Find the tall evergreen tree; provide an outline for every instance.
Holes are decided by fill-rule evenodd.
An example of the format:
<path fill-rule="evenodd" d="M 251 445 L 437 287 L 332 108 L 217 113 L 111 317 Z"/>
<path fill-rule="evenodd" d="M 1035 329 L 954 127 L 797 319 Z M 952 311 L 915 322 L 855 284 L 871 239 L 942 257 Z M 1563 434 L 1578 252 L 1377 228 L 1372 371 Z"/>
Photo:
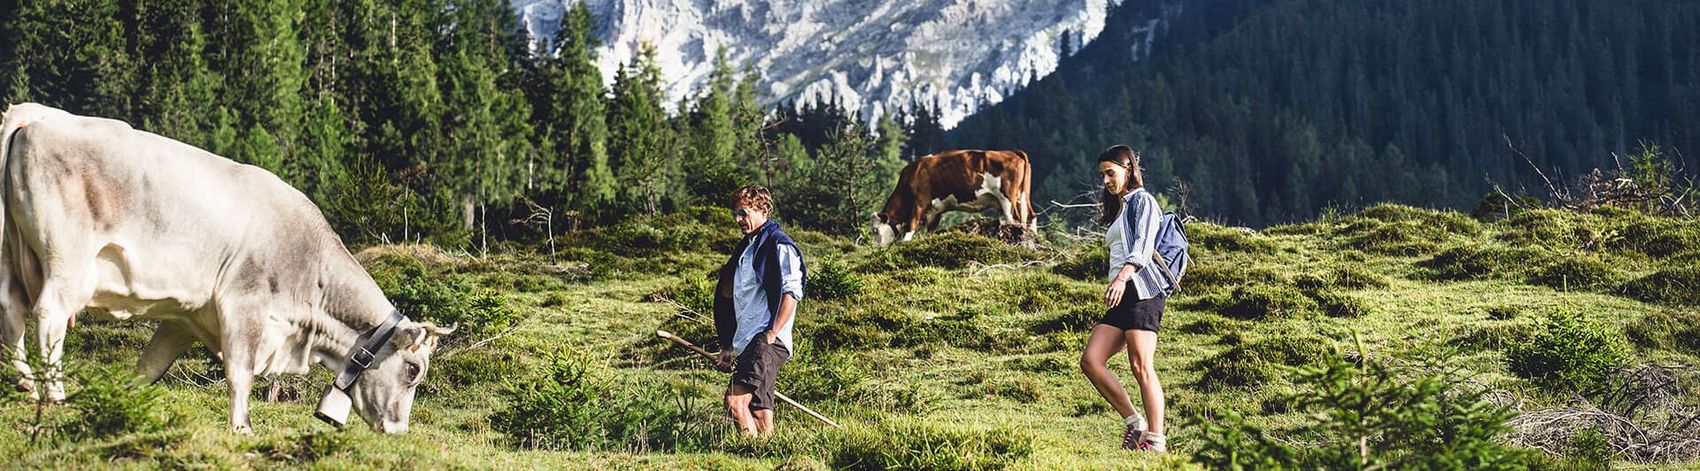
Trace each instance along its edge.
<path fill-rule="evenodd" d="M 660 70 L 655 62 L 654 46 L 645 45 L 637 56 L 617 72 L 608 113 L 610 165 L 617 180 L 622 182 L 620 204 L 627 211 L 640 211 L 650 214 L 657 213 L 677 198 L 674 178 L 680 171 L 678 150 L 669 147 L 674 139 L 663 105 L 666 93 L 662 90 Z"/>

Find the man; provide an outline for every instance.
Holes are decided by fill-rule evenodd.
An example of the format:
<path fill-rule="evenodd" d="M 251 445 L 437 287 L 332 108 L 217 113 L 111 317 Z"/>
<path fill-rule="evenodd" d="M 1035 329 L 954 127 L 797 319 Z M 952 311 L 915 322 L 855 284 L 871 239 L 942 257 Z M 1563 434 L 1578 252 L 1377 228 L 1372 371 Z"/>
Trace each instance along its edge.
<path fill-rule="evenodd" d="M 730 204 L 734 218 L 745 236 L 721 269 L 714 303 L 715 325 L 722 350 L 716 364 L 721 370 L 732 372 L 731 382 L 725 395 L 725 403 L 732 418 L 746 435 L 765 437 L 772 433 L 775 383 L 778 369 L 792 355 L 792 326 L 798 302 L 803 296 L 806 270 L 800 252 L 793 240 L 772 221 L 773 203 L 769 190 L 759 186 L 745 186 L 734 192 Z"/>

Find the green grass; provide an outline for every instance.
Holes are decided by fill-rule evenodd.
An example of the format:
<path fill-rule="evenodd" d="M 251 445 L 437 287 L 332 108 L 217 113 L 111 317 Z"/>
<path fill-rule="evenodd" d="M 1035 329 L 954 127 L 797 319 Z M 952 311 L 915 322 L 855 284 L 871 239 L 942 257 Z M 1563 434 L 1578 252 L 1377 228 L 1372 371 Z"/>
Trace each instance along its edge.
<path fill-rule="evenodd" d="M 254 437 L 227 433 L 228 398 L 215 361 L 200 348 L 183 358 L 162 382 L 164 414 L 176 418 L 161 430 L 29 442 L 35 407 L 16 392 L 1 397 L 0 468 L 300 468 L 859 469 L 1190 469 L 1205 425 L 1195 419 L 1237 412 L 1258 428 L 1280 432 L 1307 419 L 1281 402 L 1296 393 L 1291 368 L 1352 347 L 1354 331 L 1370 355 L 1397 358 L 1417 356 L 1517 399 L 1526 411 L 1562 405 L 1572 396 L 1551 384 L 1511 374 L 1506 351 L 1543 321 L 1541 313 L 1564 308 L 1625 338 L 1631 363 L 1699 364 L 1691 285 L 1697 257 L 1653 255 L 1682 253 L 1694 221 L 1647 220 L 1621 215 L 1528 211 L 1501 222 L 1481 223 L 1457 213 L 1380 205 L 1359 214 L 1254 233 L 1202 222 L 1187 227 L 1196 240 L 1194 265 L 1165 316 L 1156 367 L 1167 391 L 1170 456 L 1119 451 L 1121 422 L 1075 366 L 1091 325 L 1103 313 L 1102 245 L 1015 248 L 981 237 L 951 232 L 883 249 L 804 230 L 796 234 L 823 291 L 802 301 L 796 329 L 797 353 L 780 375 L 779 388 L 846 426 L 833 430 L 784 405 L 778 410 L 779 435 L 766 441 L 735 437 L 718 404 L 727 379 L 702 360 L 655 338 L 655 329 L 670 330 L 714 349 L 708 310 L 709 273 L 737 240 L 721 212 L 693 211 L 560 237 L 557 259 L 519 247 L 480 258 L 421 246 L 368 247 L 359 256 L 384 283 L 414 303 L 439 303 L 442 317 L 506 325 L 469 328 L 434 359 L 406 436 L 378 436 L 362 426 L 334 432 L 312 417 L 313 402 L 330 373 L 319 370 L 308 380 L 283 380 L 284 402 L 253 402 Z M 503 431 L 533 423 L 503 413 L 548 404 L 515 392 L 544 378 L 564 351 L 594 367 L 595 387 L 533 389 L 583 391 L 681 423 L 636 428 L 628 416 L 593 416 L 611 432 L 655 430 L 668 436 L 600 436 L 589 446 L 528 444 Z M 132 365 L 152 326 L 99 320 L 90 314 L 71 332 L 67 359 L 113 365 Z M 49 406 L 49 420 L 71 420 L 73 410 Z M 1110 368 L 1128 379 L 1126 355 L 1117 355 Z M 1685 401 L 1696 402 L 1695 385 L 1688 384 Z"/>

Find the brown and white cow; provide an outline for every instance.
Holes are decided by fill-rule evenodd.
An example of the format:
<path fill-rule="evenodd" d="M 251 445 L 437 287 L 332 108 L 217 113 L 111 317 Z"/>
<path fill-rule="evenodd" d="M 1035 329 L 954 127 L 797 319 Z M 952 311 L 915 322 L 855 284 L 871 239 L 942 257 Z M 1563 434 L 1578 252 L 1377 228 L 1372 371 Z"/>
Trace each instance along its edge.
<path fill-rule="evenodd" d="M 403 317 L 334 233 L 318 208 L 303 194 L 264 169 L 235 162 L 177 141 L 134 129 L 122 121 L 78 116 L 40 105 L 22 104 L 9 107 L 0 122 L 1 195 L 0 282 L 0 333 L 15 366 L 26 375 L 21 385 L 53 400 L 65 399 L 58 366 L 73 315 L 86 308 L 105 309 L 113 318 L 157 321 L 158 327 L 139 358 L 139 374 L 156 381 L 176 359 L 198 341 L 221 357 L 231 392 L 231 428 L 249 433 L 248 400 L 256 375 L 308 373 L 314 362 L 341 373 L 320 407 L 320 417 L 340 427 L 352 408 L 375 430 L 391 433 L 406 431 L 415 389 L 423 380 L 438 338 L 453 331 Z M 49 363 L 40 384 L 30 384 L 30 367 L 21 361 L 26 313 L 37 322 L 38 346 Z"/>
<path fill-rule="evenodd" d="M 911 240 L 922 226 L 929 230 L 935 229 L 942 214 L 951 211 L 979 212 L 994 208 L 999 211 L 1003 222 L 1031 228 L 1036 220 L 1030 199 L 1031 167 L 1027 154 L 1023 151 L 954 150 L 921 157 L 910 163 L 902 170 L 896 186 L 882 210 L 874 214 L 874 229 L 880 244 L 885 245 L 897 240 Z"/>

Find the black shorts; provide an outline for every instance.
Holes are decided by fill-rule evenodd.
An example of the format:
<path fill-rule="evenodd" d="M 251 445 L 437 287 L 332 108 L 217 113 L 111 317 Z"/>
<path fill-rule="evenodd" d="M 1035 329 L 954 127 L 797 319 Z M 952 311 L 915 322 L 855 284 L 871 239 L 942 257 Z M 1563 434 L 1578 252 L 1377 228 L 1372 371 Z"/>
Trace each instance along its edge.
<path fill-rule="evenodd" d="M 1144 300 L 1136 300 L 1137 294 L 1130 281 L 1121 303 L 1114 307 L 1108 309 L 1098 323 L 1108 325 L 1124 330 L 1144 330 L 1154 332 L 1159 332 L 1160 323 L 1165 307 L 1165 296 L 1161 294 L 1153 298 Z"/>
<path fill-rule="evenodd" d="M 754 392 L 749 408 L 753 410 L 769 410 L 773 408 L 776 376 L 782 364 L 788 360 L 791 352 L 779 341 L 768 345 L 763 337 L 759 336 L 750 342 L 736 360 L 730 386 L 743 385 Z"/>

